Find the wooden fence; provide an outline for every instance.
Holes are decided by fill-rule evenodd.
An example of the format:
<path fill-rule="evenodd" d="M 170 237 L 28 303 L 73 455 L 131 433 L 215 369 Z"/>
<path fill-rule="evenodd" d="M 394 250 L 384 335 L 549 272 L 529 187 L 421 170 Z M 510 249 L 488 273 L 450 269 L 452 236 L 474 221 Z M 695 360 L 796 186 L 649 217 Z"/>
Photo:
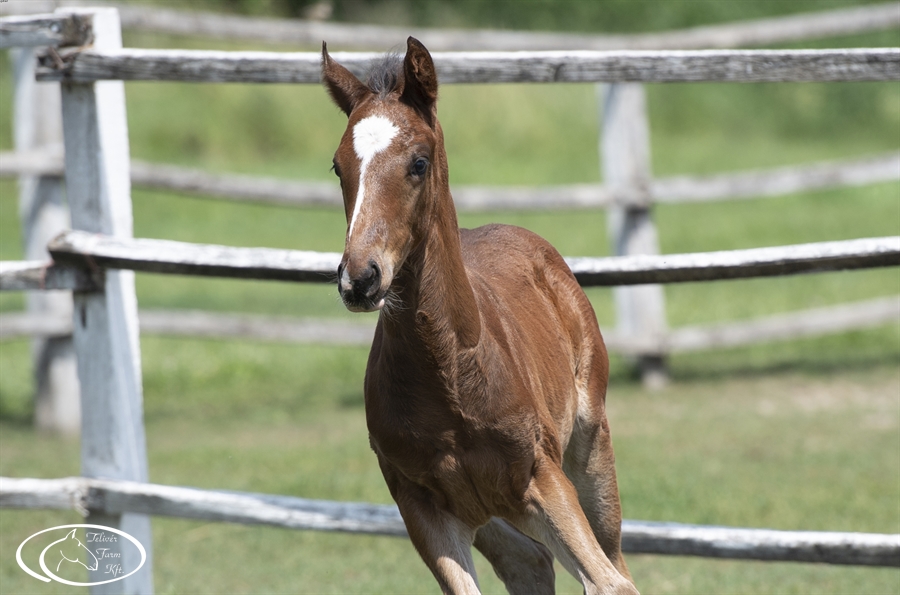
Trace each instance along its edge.
<path fill-rule="evenodd" d="M 71 323 L 82 393 L 82 479 L 42 480 L 0 479 L 0 506 L 67 508 L 86 511 L 90 522 L 120 528 L 139 539 L 152 557 L 148 513 L 331 530 L 349 530 L 341 519 L 365 515 L 381 518 L 382 529 L 362 528 L 365 533 L 400 534 L 395 508 L 318 502 L 255 494 L 229 494 L 148 484 L 143 423 L 138 315 L 133 270 L 302 281 L 323 281 L 334 275 L 337 254 L 197 245 L 132 238 L 128 142 L 122 80 L 292 81 L 318 83 L 318 54 L 123 50 L 116 10 L 96 9 L 0 21 L 0 41 L 28 46 L 59 42 L 52 36 L 73 30 L 93 40 L 90 48 L 49 52 L 39 68 L 39 80 L 61 80 L 67 192 L 73 228 L 50 244 L 53 259 L 0 264 L 0 289 L 76 289 Z M 640 237 L 616 237 L 617 244 L 652 252 L 654 241 L 649 214 L 646 120 L 620 116 L 642 105 L 642 89 L 627 81 L 687 81 L 900 80 L 900 48 L 867 50 L 627 52 L 436 53 L 441 82 L 556 81 L 572 80 L 611 83 L 606 95 L 605 129 L 609 136 L 637 138 L 616 162 L 608 160 L 607 182 L 612 219 L 644 231 Z M 613 285 L 634 292 L 668 283 L 900 265 L 900 236 L 738 251 L 681 255 L 624 255 L 613 258 L 568 259 L 583 284 Z M 626 551 L 900 566 L 900 536 L 791 532 L 649 524 L 625 522 Z M 138 593 L 152 592 L 151 564 L 115 588 Z M 658 353 L 665 338 L 638 331 L 630 349 L 638 353 Z M 732 325 L 730 332 L 719 336 L 720 345 L 746 341 L 748 326 Z M 344 54 L 339 58 L 353 69 L 363 69 L 370 55 Z M 847 308 L 837 326 L 846 328 L 861 321 L 855 309 Z M 803 324 L 812 324 L 833 312 L 805 312 Z M 892 297 L 876 306 L 897 316 Z M 769 327 L 779 331 L 786 320 L 768 319 Z M 697 336 L 682 335 L 684 345 L 697 344 Z"/>
<path fill-rule="evenodd" d="M 8 507 L 90 511 L 99 509 L 109 515 L 130 512 L 189 519 L 264 525 L 294 529 L 316 530 L 407 537 L 406 529 L 396 506 L 316 500 L 263 494 L 206 490 L 141 483 L 74 477 L 54 480 L 0 478 L 0 507 Z M 900 535 L 834 532 L 778 531 L 624 520 L 622 528 L 623 547 L 626 552 L 701 556 L 722 558 L 881 566 L 897 566 L 900 547 Z"/>
<path fill-rule="evenodd" d="M 888 60 L 891 66 L 863 64 L 842 52 L 693 53 L 689 52 L 566 52 L 560 50 L 726 47 L 763 44 L 884 29 L 900 25 L 900 3 L 890 3 L 652 34 L 628 35 L 567 35 L 538 33 L 426 29 L 413 31 L 434 50 L 467 48 L 500 50 L 553 49 L 556 53 L 506 55 L 500 68 L 488 68 L 495 55 L 454 53 L 443 66 L 442 82 L 581 80 L 692 80 L 701 75 L 706 80 L 867 80 L 893 76 L 896 58 L 891 51 L 879 57 L 868 52 L 863 60 Z M 600 87 L 605 96 L 603 142 L 617 147 L 603 152 L 605 186 L 589 184 L 548 187 L 454 187 L 454 200 L 461 210 L 494 209 L 607 208 L 615 254 L 657 253 L 658 247 L 650 207 L 657 202 L 681 202 L 774 196 L 824 188 L 875 183 L 900 178 L 900 153 L 862 159 L 712 176 L 651 179 L 642 88 L 619 83 Z M 64 56 L 52 55 L 45 60 L 44 80 L 67 79 L 248 80 L 246 70 L 258 72 L 253 81 L 318 82 L 318 64 L 314 55 L 218 52 L 122 51 L 100 58 L 81 51 L 77 68 L 68 68 Z M 388 47 L 407 34 L 396 28 L 251 18 L 103 3 L 120 9 L 123 26 L 144 31 L 246 39 L 271 43 L 314 44 L 326 37 L 338 47 Z M 133 184 L 219 198 L 298 205 L 341 205 L 339 193 L 333 184 L 287 181 L 246 176 L 220 175 L 171 166 L 132 162 Z M 661 288 L 616 288 L 618 327 L 608 333 L 610 346 L 637 356 L 647 382 L 664 379 L 660 358 L 682 344 L 674 334 L 714 336 L 702 329 L 668 329 Z M 41 176 L 45 184 L 58 180 L 63 168 L 62 145 L 44 142 L 40 149 L 23 142 L 16 152 L 0 154 L 0 175 Z M 21 44 L 31 27 L 36 42 L 78 47 L 84 40 L 84 25 L 47 15 L 44 22 L 10 20 L 0 35 Z M 54 315 L 59 329 L 70 316 L 64 305 L 51 308 L 28 297 L 36 331 L 48 327 L 44 320 Z M 19 12 L 85 4 L 78 0 L 40 0 L 0 6 L 0 10 Z M 865 315 L 867 304 L 859 303 L 852 318 L 865 328 L 897 317 L 878 309 L 882 316 Z M 808 313 L 798 312 L 795 327 L 809 334 L 822 334 L 838 327 L 804 325 Z M 33 234 L 38 241 L 28 258 L 37 258 L 58 225 Z M 198 325 L 182 313 L 164 327 L 172 333 L 184 321 L 182 333 Z M 368 62 L 367 55 L 338 55 L 361 72 Z M 741 334 L 750 342 L 766 341 L 781 335 L 763 332 Z M 242 327 L 251 339 L 259 326 L 242 324 L 234 316 L 229 328 Z M 11 318 L 0 315 L 0 336 L 10 336 Z M 691 64 L 704 74 L 693 76 L 683 70 Z M 57 374 L 40 376 L 37 384 L 45 385 Z M 337 334 L 347 325 L 333 322 Z M 46 39 L 39 36 L 49 28 L 52 34 Z M 651 69 L 638 71 L 651 61 Z M 25 328 L 17 319 L 15 329 Z"/>

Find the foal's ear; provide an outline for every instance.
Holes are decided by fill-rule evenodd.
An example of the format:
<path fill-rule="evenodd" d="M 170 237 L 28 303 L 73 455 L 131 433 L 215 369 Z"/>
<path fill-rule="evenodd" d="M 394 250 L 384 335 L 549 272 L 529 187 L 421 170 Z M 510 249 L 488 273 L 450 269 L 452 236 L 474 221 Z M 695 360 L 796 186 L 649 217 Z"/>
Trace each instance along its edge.
<path fill-rule="evenodd" d="M 348 117 L 352 111 L 370 91 L 367 86 L 348 70 L 330 57 L 325 43 L 323 40 L 322 51 L 322 78 L 327 89 L 334 101 Z"/>
<path fill-rule="evenodd" d="M 400 100 L 418 111 L 424 117 L 431 127 L 434 127 L 438 89 L 438 81 L 432 57 L 423 44 L 413 37 L 409 37 L 407 41 L 407 52 L 404 59 L 404 87 Z"/>

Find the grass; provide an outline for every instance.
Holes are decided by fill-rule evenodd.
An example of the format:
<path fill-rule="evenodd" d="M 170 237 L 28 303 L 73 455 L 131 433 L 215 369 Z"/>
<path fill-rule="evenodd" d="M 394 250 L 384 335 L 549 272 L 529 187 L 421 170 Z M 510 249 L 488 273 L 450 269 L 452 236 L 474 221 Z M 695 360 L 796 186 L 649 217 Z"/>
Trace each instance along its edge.
<path fill-rule="evenodd" d="M 675 356 L 669 361 L 674 382 L 664 393 L 648 393 L 634 381 L 627 361 L 614 357 L 609 402 L 624 510 L 627 518 L 787 529 L 900 532 L 900 323 L 815 339 Z M 141 341 L 150 478 L 157 483 L 386 503 L 391 501 L 367 444 L 361 389 L 367 349 L 145 337 Z M 860 84 L 708 85 L 648 85 L 655 175 L 699 174 L 852 157 L 900 149 L 900 87 L 895 83 Z M 327 168 L 346 121 L 317 87 L 128 83 L 127 94 L 132 157 L 210 169 L 294 178 L 333 180 Z M 433 593 L 438 589 L 406 540 L 290 531 L 158 518 L 153 521 L 156 588 L 161 593 Z M 555 184 L 599 181 L 597 89 L 586 84 L 443 87 L 440 107 L 454 184 Z M 759 200 L 655 207 L 663 253 L 716 250 L 900 234 L 900 182 Z M 340 251 L 346 222 L 338 211 L 239 204 L 134 189 L 135 235 L 234 245 Z M 900 593 L 900 570 L 725 561 L 633 555 L 628 560 L 638 585 L 646 593 Z M 900 293 L 900 270 L 876 270 L 666 287 L 667 317 L 672 327 L 740 319 Z M 141 308 L 186 308 L 338 318 L 347 317 L 333 287 L 140 275 L 136 284 Z M 20 477 L 61 477 L 79 474 L 78 443 L 33 432 L 29 345 L 20 340 L 0 342 L 0 475 Z M 609 251 L 602 211 L 464 213 L 465 227 L 497 220 L 534 229 L 568 255 L 604 255 Z M 39 584 L 22 573 L 11 558 L 19 542 L 38 529 L 79 520 L 75 513 L 0 509 L 0 593 L 72 592 L 64 586 Z M 21 258 L 15 183 L 0 179 L 0 260 Z M 11 147 L 9 62 L 0 56 L 0 149 Z M 126 34 L 126 45 L 236 48 L 237 44 Z M 823 41 L 820 46 L 900 45 L 897 31 Z M 615 324 L 610 290 L 592 289 L 589 294 L 604 330 Z M 503 592 L 482 558 L 477 561 L 484 592 Z M 1 294 L 0 311 L 21 310 L 22 295 Z M 578 594 L 579 586 L 558 568 L 558 591 Z"/>
<path fill-rule="evenodd" d="M 793 361 L 789 350 L 775 346 L 770 358 L 790 365 L 783 369 L 748 370 L 718 362 L 721 374 L 683 374 L 665 394 L 648 393 L 638 385 L 620 380 L 612 385 L 609 402 L 623 504 L 628 518 L 790 529 L 900 532 L 898 470 L 900 466 L 900 372 L 891 357 L 850 363 Z M 145 402 L 151 478 L 158 483 L 386 503 L 391 502 L 367 445 L 360 387 L 365 349 L 282 346 L 144 337 Z M 157 589 L 163 593 L 299 592 L 304 593 L 436 593 L 435 585 L 405 540 L 359 537 L 157 519 L 153 522 Z M 635 556 L 628 559 L 640 587 L 646 593 L 896 593 L 900 574 L 897 569 L 867 569 Z M 78 453 L 70 441 L 32 434 L 26 418 L 4 415 L 0 475 L 63 477 L 78 473 Z M 6 552 L 36 529 L 71 519 L 71 515 L 3 510 L 0 514 L 0 542 Z M 27 367 L 27 343 L 3 342 L 2 376 L 9 379 L 13 367 Z M 35 592 L 33 586 L 3 554 L 3 593 Z M 478 568 L 486 592 L 503 592 L 482 559 Z M 4 383 L 4 400 L 28 401 L 27 382 L 14 391 Z M 560 570 L 559 592 L 581 592 Z M 324 385 L 309 380 L 323 371 L 329 370 Z M 234 571 L 210 571 L 230 565 L 242 561 Z"/>

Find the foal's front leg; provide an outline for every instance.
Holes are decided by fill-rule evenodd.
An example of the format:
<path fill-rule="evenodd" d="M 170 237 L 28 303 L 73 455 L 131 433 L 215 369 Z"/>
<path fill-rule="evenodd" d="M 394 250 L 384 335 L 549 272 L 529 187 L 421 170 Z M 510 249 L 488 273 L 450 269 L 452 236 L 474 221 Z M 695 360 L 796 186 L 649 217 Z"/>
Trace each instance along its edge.
<path fill-rule="evenodd" d="M 470 548 L 475 536 L 475 530 L 447 511 L 436 506 L 432 494 L 426 489 L 407 480 L 394 478 L 388 483 L 403 518 L 412 543 L 437 580 L 443 593 L 457 595 L 479 595 L 480 591 Z"/>

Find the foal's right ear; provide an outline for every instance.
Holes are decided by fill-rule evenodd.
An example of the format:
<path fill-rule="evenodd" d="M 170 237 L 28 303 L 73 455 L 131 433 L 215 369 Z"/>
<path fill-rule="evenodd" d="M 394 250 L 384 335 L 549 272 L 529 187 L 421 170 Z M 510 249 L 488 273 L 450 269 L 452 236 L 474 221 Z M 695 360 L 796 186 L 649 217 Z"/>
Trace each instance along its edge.
<path fill-rule="evenodd" d="M 325 42 L 323 40 L 322 51 L 322 78 L 329 93 L 335 102 L 348 117 L 354 109 L 370 91 L 367 86 L 343 66 L 336 62 L 329 56 Z"/>

